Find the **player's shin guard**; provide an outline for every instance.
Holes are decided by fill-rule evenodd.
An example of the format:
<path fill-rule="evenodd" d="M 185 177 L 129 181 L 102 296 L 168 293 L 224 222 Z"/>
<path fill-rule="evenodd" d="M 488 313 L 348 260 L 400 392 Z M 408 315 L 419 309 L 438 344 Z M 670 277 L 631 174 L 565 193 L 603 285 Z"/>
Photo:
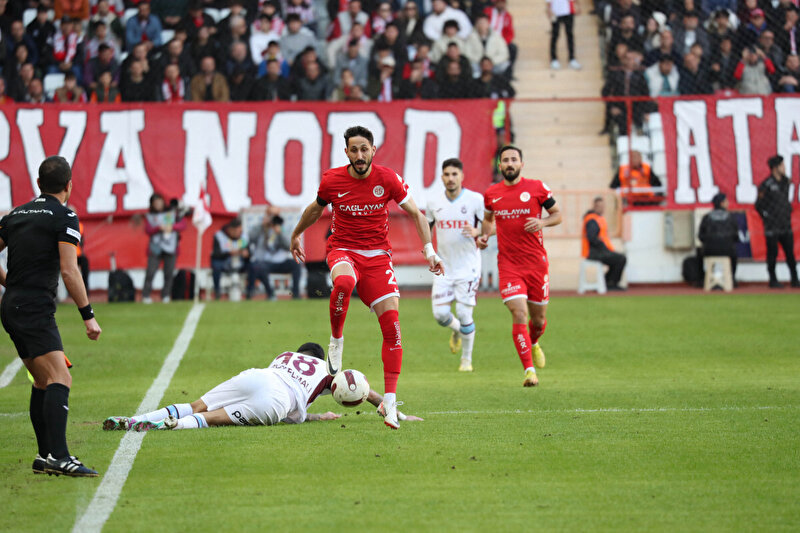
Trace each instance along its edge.
<path fill-rule="evenodd" d="M 155 411 L 133 417 L 138 421 L 147 420 L 145 421 L 157 422 L 167 418 L 168 416 L 172 416 L 177 419 L 183 418 L 192 414 L 192 409 L 190 404 L 186 403 L 187 404 L 175 404 L 164 407 Z"/>
<path fill-rule="evenodd" d="M 525 324 L 513 324 L 512 329 L 512 333 L 515 347 L 524 369 L 532 368 L 533 364 L 531 352 L 531 338 Z"/>
<path fill-rule="evenodd" d="M 209 426 L 203 415 L 198 413 L 183 417 L 178 420 L 178 424 L 174 429 L 192 429 L 205 428 L 209 427 Z"/>
<path fill-rule="evenodd" d="M 53 383 L 47 386 L 43 403 L 43 414 L 46 421 L 49 446 L 49 453 L 56 459 L 64 459 L 70 457 L 66 441 L 66 431 L 68 412 L 68 401 L 70 388 L 63 384 L 59 383 Z"/>
<path fill-rule="evenodd" d="M 333 289 L 330 298 L 330 312 L 331 336 L 338 339 L 343 337 L 343 329 L 352 291 L 356 284 L 355 277 L 348 275 L 340 275 L 335 278 L 333 285 Z"/>
<path fill-rule="evenodd" d="M 383 313 L 378 318 L 383 337 L 382 350 L 382 357 L 384 372 L 385 393 L 395 393 L 402 364 L 402 352 L 401 333 L 399 319 L 399 314 L 397 310 L 391 310 Z"/>
<path fill-rule="evenodd" d="M 536 344 L 545 331 L 547 323 L 547 320 L 545 319 L 541 327 L 536 327 L 533 322 L 534 321 L 529 321 L 528 325 L 529 331 L 530 336 L 532 344 Z"/>
<path fill-rule="evenodd" d="M 45 390 L 32 387 L 29 408 L 30 417 L 34 430 L 38 447 L 38 452 L 41 457 L 46 458 L 49 453 L 49 444 L 46 419 L 44 413 L 44 400 L 46 392 Z"/>

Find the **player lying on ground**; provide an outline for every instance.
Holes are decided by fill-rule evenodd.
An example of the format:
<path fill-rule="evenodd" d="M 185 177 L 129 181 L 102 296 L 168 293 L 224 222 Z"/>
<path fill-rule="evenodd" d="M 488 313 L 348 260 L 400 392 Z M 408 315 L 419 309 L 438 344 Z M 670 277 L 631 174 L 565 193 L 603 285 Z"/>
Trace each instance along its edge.
<path fill-rule="evenodd" d="M 315 343 L 305 343 L 294 352 L 283 352 L 266 369 L 251 368 L 217 386 L 192 403 L 174 404 L 149 413 L 127 417 L 109 417 L 103 423 L 103 430 L 129 430 L 138 431 L 205 428 L 211 426 L 242 425 L 273 425 L 280 422 L 293 423 L 320 420 L 333 420 L 342 416 L 333 412 L 307 414 L 307 407 L 322 395 L 329 394 L 333 378 L 326 372 L 323 347 Z M 379 415 L 385 416 L 382 397 L 371 389 L 367 400 L 378 408 Z M 404 415 L 398 411 L 399 420 L 420 421 L 418 417 Z"/>

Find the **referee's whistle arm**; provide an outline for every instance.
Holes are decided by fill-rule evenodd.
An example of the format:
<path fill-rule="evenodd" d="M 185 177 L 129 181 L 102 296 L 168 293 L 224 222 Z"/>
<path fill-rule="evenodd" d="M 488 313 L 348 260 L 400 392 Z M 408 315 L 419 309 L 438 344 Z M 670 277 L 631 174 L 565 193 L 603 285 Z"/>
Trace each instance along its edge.
<path fill-rule="evenodd" d="M 87 337 L 91 340 L 97 340 L 102 332 L 102 330 L 94 317 L 90 319 L 85 321 Z"/>

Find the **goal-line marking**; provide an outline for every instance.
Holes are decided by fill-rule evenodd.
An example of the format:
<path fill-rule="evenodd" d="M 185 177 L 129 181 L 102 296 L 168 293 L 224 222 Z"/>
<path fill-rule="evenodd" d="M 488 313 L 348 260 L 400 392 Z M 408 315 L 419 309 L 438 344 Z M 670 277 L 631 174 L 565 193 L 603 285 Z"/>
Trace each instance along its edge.
<path fill-rule="evenodd" d="M 108 468 L 90 504 L 74 525 L 73 532 L 79 533 L 92 532 L 100 532 L 113 511 L 136 457 L 146 433 L 126 432 L 122 439 Z M 182 329 L 172 349 L 167 356 L 159 373 L 135 413 L 143 413 L 153 411 L 157 408 L 192 339 L 204 308 L 205 304 L 195 304 L 187 316 Z"/>
<path fill-rule="evenodd" d="M 799 405 L 787 405 L 783 406 L 732 406 L 710 407 L 667 407 L 645 408 L 607 408 L 585 409 L 581 408 L 569 409 L 540 409 L 518 410 L 462 410 L 421 412 L 421 414 L 434 415 L 503 415 L 526 414 L 582 414 L 605 413 L 641 413 L 680 412 L 704 412 L 727 411 L 750 411 L 773 410 L 789 410 L 800 409 Z"/>
<path fill-rule="evenodd" d="M 0 388 L 3 388 L 9 385 L 23 365 L 22 359 L 17 357 L 10 363 L 9 363 L 0 375 Z"/>

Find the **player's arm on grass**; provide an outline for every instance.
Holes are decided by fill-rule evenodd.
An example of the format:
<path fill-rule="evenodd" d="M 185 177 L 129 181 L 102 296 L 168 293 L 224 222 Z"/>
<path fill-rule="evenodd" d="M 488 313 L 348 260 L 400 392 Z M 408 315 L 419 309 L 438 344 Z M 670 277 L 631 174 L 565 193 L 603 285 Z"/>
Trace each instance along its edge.
<path fill-rule="evenodd" d="M 488 241 L 491 236 L 496 234 L 496 230 L 495 217 L 493 212 L 487 210 L 484 213 L 484 218 L 481 227 L 481 235 L 476 239 L 476 243 L 479 249 L 485 249 L 488 245 Z"/>
<path fill-rule="evenodd" d="M 429 270 L 438 275 L 444 275 L 444 267 L 441 260 L 435 251 L 431 242 L 431 233 L 427 218 L 418 208 L 413 199 L 409 196 L 400 206 L 414 221 L 418 235 L 423 244 L 423 252 L 429 264 Z"/>
<path fill-rule="evenodd" d="M 70 296 L 78 307 L 85 324 L 87 337 L 91 340 L 97 340 L 102 331 L 94 316 L 93 311 L 89 303 L 81 273 L 77 261 L 77 249 L 75 245 L 67 242 L 59 242 L 60 269 L 63 281 Z"/>
<path fill-rule="evenodd" d="M 549 215 L 547 218 L 539 219 L 541 218 L 532 217 L 528 218 L 525 224 L 524 229 L 529 232 L 534 233 L 539 231 L 546 227 L 556 226 L 562 222 L 562 216 L 559 205 L 551 198 L 543 204 Z M 551 204 L 548 202 L 552 200 Z"/>
<path fill-rule="evenodd" d="M 341 417 L 341 415 L 329 411 L 324 413 L 309 413 L 306 418 L 306 421 L 318 421 L 333 420 L 337 419 Z"/>
<path fill-rule="evenodd" d="M 376 407 L 379 408 L 383 400 L 382 396 L 371 388 L 367 400 L 367 401 Z M 397 413 L 399 421 L 423 421 L 424 419 L 416 416 L 410 415 L 406 415 L 398 410 Z M 378 408 L 378 413 L 381 417 L 383 415 Z"/>
<path fill-rule="evenodd" d="M 305 255 L 301 240 L 302 233 L 320 219 L 325 209 L 325 205 L 319 203 L 319 199 L 312 202 L 304 211 L 300 219 L 291 236 L 290 250 L 296 262 L 300 263 L 305 261 Z"/>

